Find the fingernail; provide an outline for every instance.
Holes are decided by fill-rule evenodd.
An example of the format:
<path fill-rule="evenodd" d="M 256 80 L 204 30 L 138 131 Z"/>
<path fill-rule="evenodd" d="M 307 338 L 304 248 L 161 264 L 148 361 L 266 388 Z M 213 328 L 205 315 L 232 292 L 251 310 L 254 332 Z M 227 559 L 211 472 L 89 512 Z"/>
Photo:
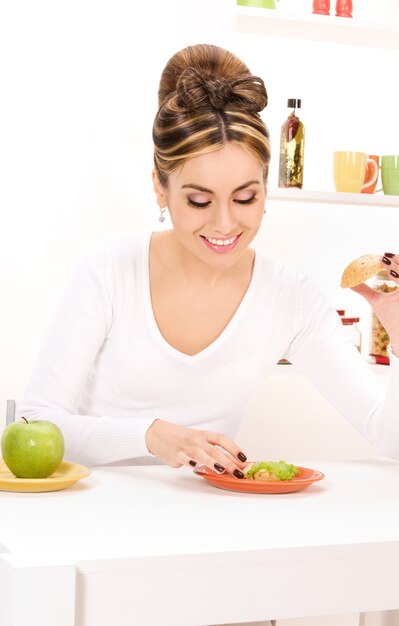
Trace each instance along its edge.
<path fill-rule="evenodd" d="M 218 463 L 215 463 L 214 466 L 215 469 L 220 472 L 224 472 L 225 471 L 225 467 Z"/>
<path fill-rule="evenodd" d="M 382 262 L 388 265 L 392 264 L 391 263 L 391 260 L 385 256 L 382 257 Z"/>
<path fill-rule="evenodd" d="M 237 454 L 237 458 L 243 462 L 244 462 L 248 459 L 247 458 L 244 453 L 240 452 Z"/>
<path fill-rule="evenodd" d="M 233 475 L 238 478 L 240 479 L 244 478 L 244 474 L 239 470 L 237 469 L 233 471 Z"/>
<path fill-rule="evenodd" d="M 399 274 L 394 270 L 391 270 L 390 273 L 393 277 L 398 278 L 399 278 Z"/>
<path fill-rule="evenodd" d="M 392 258 L 396 255 L 393 253 L 386 252 L 385 251 L 384 256 L 390 258 Z"/>
<path fill-rule="evenodd" d="M 191 466 L 195 467 L 197 464 L 198 463 L 194 460 L 190 460 L 189 463 Z"/>

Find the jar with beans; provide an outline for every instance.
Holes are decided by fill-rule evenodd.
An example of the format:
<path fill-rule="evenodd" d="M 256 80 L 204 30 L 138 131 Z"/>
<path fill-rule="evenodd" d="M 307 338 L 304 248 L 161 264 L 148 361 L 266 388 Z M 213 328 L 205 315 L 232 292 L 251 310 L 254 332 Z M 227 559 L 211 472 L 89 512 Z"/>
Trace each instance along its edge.
<path fill-rule="evenodd" d="M 381 364 L 389 365 L 389 356 L 388 349 L 390 341 L 389 336 L 387 332 L 375 314 L 372 312 L 370 335 L 370 348 L 369 352 L 370 356 L 374 357 L 375 362 Z M 386 270 L 382 270 L 375 277 L 372 285 L 374 289 L 382 293 L 389 293 L 396 290 L 398 286 L 394 281 L 390 280 L 388 272 Z"/>

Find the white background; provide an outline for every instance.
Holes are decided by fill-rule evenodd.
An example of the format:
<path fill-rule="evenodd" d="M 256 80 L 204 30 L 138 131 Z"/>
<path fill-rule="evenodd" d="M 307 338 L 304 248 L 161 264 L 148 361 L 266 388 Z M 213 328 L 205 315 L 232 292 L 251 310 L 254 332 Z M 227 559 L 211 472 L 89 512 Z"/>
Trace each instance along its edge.
<path fill-rule="evenodd" d="M 302 98 L 301 116 L 306 128 L 305 189 L 333 191 L 332 152 L 343 148 L 374 154 L 398 154 L 397 87 L 398 51 L 393 51 L 233 34 L 233 0 L 184 0 L 153 0 L 139 3 L 125 0 L 5 0 L 0 5 L 0 298 L 0 425 L 4 422 L 6 397 L 19 400 L 61 289 L 78 258 L 91 242 L 115 232 L 159 228 L 151 181 L 152 157 L 151 124 L 156 111 L 158 78 L 167 59 L 183 45 L 205 41 L 228 46 L 246 61 L 251 70 L 265 79 L 270 103 L 263 115 L 271 133 L 273 155 L 269 186 L 277 187 L 279 129 L 286 116 L 286 98 Z M 270 208 L 256 245 L 275 258 L 283 258 L 311 274 L 339 308 L 346 306 L 351 314 L 360 313 L 366 326 L 368 310 L 356 296 L 341 294 L 338 286 L 343 264 L 360 254 L 398 249 L 398 210 L 350 209 L 329 205 L 321 207 L 286 206 Z M 310 12 L 311 0 L 280 0 L 278 11 Z M 354 0 L 356 19 L 375 19 L 375 2 Z M 293 421 L 308 410 L 303 387 L 290 400 L 297 405 Z M 290 381 L 294 387 L 302 384 L 299 377 L 289 376 L 276 387 L 282 397 Z M 291 427 L 286 424 L 276 439 L 283 454 L 284 432 Z M 207 12 L 207 30 L 197 18 L 197 10 Z M 339 624 L 354 624 L 357 616 L 349 616 Z M 260 393 L 258 412 L 268 403 Z M 324 434 L 313 434 L 319 444 Z M 243 437 L 251 438 L 244 428 Z M 339 622 L 331 617 L 331 626 Z"/>

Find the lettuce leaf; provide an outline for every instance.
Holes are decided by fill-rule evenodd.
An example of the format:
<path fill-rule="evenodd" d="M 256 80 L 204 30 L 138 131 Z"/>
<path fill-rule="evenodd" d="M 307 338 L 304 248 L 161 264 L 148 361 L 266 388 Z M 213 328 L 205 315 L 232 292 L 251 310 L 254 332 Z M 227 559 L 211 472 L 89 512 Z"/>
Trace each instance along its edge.
<path fill-rule="evenodd" d="M 253 479 L 254 474 L 260 470 L 264 470 L 279 480 L 290 480 L 300 473 L 300 470 L 296 466 L 287 463 L 282 460 L 277 462 L 275 461 L 268 461 L 270 462 L 262 461 L 254 464 L 244 473 L 248 479 Z"/>

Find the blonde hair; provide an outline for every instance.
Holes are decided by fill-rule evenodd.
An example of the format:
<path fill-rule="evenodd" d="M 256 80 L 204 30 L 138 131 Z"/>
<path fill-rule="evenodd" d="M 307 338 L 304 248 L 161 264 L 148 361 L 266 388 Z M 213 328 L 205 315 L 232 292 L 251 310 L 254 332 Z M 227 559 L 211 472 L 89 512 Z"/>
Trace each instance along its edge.
<path fill-rule="evenodd" d="M 262 163 L 265 180 L 267 179 L 270 151 L 269 133 L 259 114 L 267 105 L 267 93 L 262 79 L 253 75 L 242 61 L 229 51 L 214 45 L 200 44 L 185 48 L 177 53 L 168 61 L 161 75 L 158 93 L 159 108 L 153 125 L 154 159 L 155 169 L 162 185 L 167 188 L 169 174 L 183 165 L 187 159 L 219 149 L 227 142 L 233 142 L 241 146 Z"/>

